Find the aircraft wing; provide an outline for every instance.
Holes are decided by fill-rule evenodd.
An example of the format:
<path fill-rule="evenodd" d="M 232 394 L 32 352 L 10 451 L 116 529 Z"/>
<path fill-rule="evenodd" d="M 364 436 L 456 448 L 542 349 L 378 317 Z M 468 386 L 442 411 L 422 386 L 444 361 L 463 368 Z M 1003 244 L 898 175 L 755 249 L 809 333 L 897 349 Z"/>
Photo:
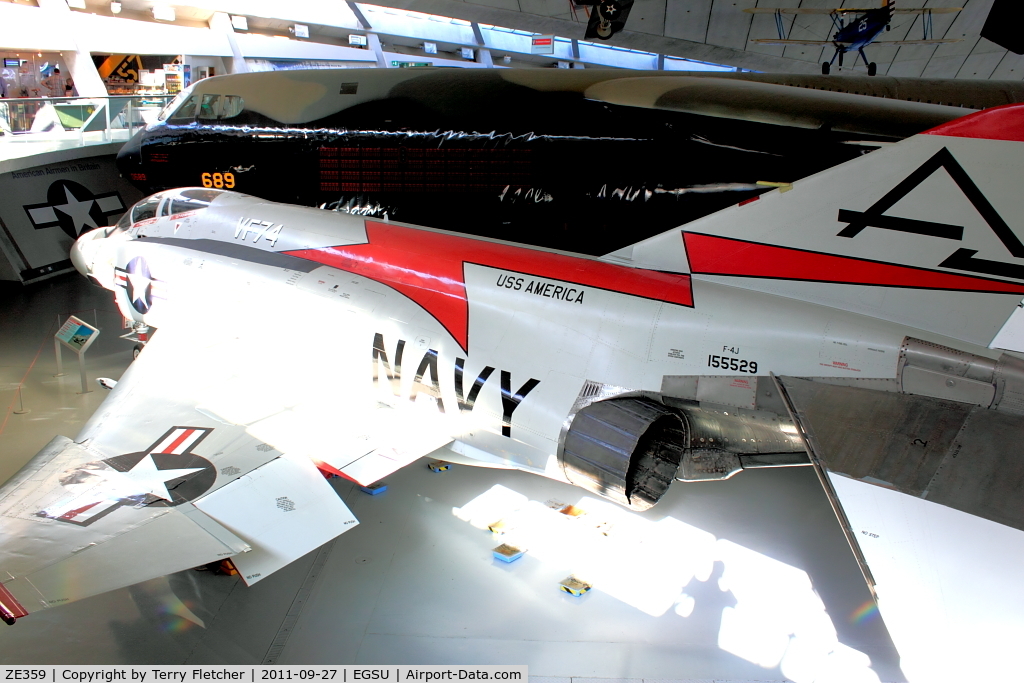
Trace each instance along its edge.
<path fill-rule="evenodd" d="M 877 10 L 882 7 L 877 6 L 868 8 L 802 8 L 772 8 L 762 7 L 746 8 L 742 11 L 749 13 L 774 14 L 778 13 L 785 14 L 809 14 L 824 15 L 858 13 L 864 13 Z M 946 8 L 894 8 L 891 12 L 901 14 L 922 14 L 927 13 L 938 14 L 960 12 L 963 8 L 958 7 L 950 7 Z"/>
<path fill-rule="evenodd" d="M 931 7 L 913 8 L 899 7 L 892 10 L 893 14 L 939 14 L 954 13 L 962 11 L 963 7 L 951 7 L 929 8 Z M 848 12 L 849 10 L 843 10 Z"/>
<path fill-rule="evenodd" d="M 778 8 L 754 7 L 742 9 L 745 12 L 755 14 L 759 13 L 764 14 L 773 14 L 777 13 L 786 14 L 805 14 L 830 15 L 835 13 L 854 12 L 864 12 L 879 9 L 877 6 L 869 9 L 841 8 Z"/>
<path fill-rule="evenodd" d="M 315 463 L 365 485 L 452 441 L 447 436 L 425 428 L 414 432 L 403 427 L 394 409 L 379 405 L 361 406 L 345 400 L 344 390 L 324 380 L 324 368 L 331 366 L 332 341 L 311 339 L 300 353 L 278 352 L 285 331 L 266 330 L 258 323 L 247 326 L 209 320 L 160 330 L 74 441 L 58 436 L 0 490 L 0 611 L 16 616 L 229 557 L 250 585 L 358 524 Z"/>
<path fill-rule="evenodd" d="M 952 671 L 950 661 L 935 656 L 936 652 L 1014 651 L 1024 634 L 1019 612 L 1024 596 L 1020 573 L 1024 560 L 1024 461 L 1016 445 L 1024 427 L 1024 415 L 1017 397 L 1003 394 L 998 411 L 987 407 L 987 400 L 998 387 L 964 377 L 949 378 L 908 364 L 902 378 L 903 389 L 918 395 L 828 384 L 789 377 L 778 378 L 826 490 L 878 602 L 879 610 L 901 655 L 901 667 L 911 680 L 965 680 L 971 678 L 999 678 L 1000 670 L 985 671 L 986 666 L 998 667 L 1006 658 L 969 658 L 971 671 Z M 940 398 L 951 386 L 977 393 L 981 406 Z"/>
<path fill-rule="evenodd" d="M 655 78 L 639 76 L 605 81 L 589 86 L 584 93 L 587 98 L 612 104 L 747 120 L 813 129 L 826 126 L 835 131 L 897 137 L 905 137 L 965 115 L 961 108 L 836 92 L 753 81 L 708 77 L 667 76 Z"/>
<path fill-rule="evenodd" d="M 805 45 L 816 46 L 823 46 L 834 45 L 838 43 L 852 44 L 852 41 L 823 41 L 768 38 L 770 39 L 751 39 L 751 42 L 759 44 Z M 893 46 L 920 45 L 950 43 L 961 42 L 963 39 L 929 39 L 925 40 L 885 41 L 872 41 L 871 45 L 888 45 Z"/>
<path fill-rule="evenodd" d="M 914 45 L 944 44 L 949 43 L 962 42 L 962 39 L 927 39 L 925 40 L 914 40 L 892 41 L 873 41 L 871 45 L 905 46 Z"/>
<path fill-rule="evenodd" d="M 807 40 L 789 39 L 772 38 L 768 39 L 751 39 L 750 42 L 760 44 L 802 45 L 817 46 L 821 46 L 834 45 L 833 41 L 823 40 Z"/>
<path fill-rule="evenodd" d="M 250 549 L 249 545 L 187 501 L 171 507 L 152 494 L 154 483 L 121 471 L 123 460 L 111 459 L 103 452 L 58 435 L 0 490 L 0 572 L 0 611 L 6 619 L 128 585 L 160 575 L 230 557 Z M 210 477 L 207 472 L 184 466 L 179 473 L 167 473 L 171 486 Z M 182 459 L 198 464 L 186 455 Z"/>

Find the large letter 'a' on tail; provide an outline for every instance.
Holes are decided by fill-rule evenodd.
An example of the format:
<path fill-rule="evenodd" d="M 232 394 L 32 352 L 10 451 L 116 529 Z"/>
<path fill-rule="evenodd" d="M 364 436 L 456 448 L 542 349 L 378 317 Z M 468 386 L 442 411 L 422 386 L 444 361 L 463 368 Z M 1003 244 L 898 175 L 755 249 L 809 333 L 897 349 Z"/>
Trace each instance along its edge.
<path fill-rule="evenodd" d="M 797 182 L 787 189 L 775 190 L 617 252 L 640 267 L 691 273 L 695 284 L 695 305 L 700 306 L 697 285 L 702 279 L 776 294 L 898 322 L 974 344 L 1024 351 L 1024 309 L 1018 308 L 1024 294 L 1024 104 L 1012 104 L 975 113 L 870 153 Z"/>

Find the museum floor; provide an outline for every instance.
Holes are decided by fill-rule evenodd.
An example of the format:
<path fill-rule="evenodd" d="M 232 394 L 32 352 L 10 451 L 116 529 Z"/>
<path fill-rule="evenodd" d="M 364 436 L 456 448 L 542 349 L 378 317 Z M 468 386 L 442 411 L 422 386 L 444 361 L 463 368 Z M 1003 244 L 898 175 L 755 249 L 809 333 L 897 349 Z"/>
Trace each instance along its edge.
<path fill-rule="evenodd" d="M 525 473 L 458 466 L 443 474 L 432 473 L 422 460 L 387 478 L 388 491 L 373 497 L 338 479 L 332 484 L 361 522 L 355 529 L 249 589 L 236 578 L 189 571 L 31 615 L 0 631 L 0 664 L 167 664 L 230 663 L 528 664 L 533 683 L 567 682 L 571 678 L 744 681 L 903 681 L 899 659 L 814 473 L 808 468 L 750 471 L 725 482 L 674 486 L 661 504 L 645 514 L 632 514 L 572 487 Z M 0 482 L 8 478 L 57 433 L 72 437 L 105 396 L 101 389 L 81 396 L 74 361 L 64 357 L 71 374 L 56 379 L 52 338 L 59 318 L 73 312 L 104 330 L 88 357 L 89 375 L 117 377 L 131 360 L 131 344 L 118 338 L 121 320 L 107 292 L 92 287 L 75 274 L 28 286 L 0 284 Z M 519 494 L 541 505 L 553 501 L 576 504 L 589 514 L 516 529 L 531 552 L 511 565 L 492 559 L 491 549 L 502 541 L 485 529 L 486 506 Z M 595 589 L 580 598 L 558 591 L 558 581 L 573 573 L 594 579 Z M 16 386 L 24 379 L 24 414 L 17 414 Z"/>

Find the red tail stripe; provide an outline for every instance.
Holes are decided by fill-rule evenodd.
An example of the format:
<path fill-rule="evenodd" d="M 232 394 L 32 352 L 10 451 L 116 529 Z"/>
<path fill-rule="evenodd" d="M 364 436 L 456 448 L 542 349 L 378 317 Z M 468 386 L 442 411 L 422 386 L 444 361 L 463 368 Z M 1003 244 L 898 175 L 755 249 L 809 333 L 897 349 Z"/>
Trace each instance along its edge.
<path fill-rule="evenodd" d="M 1024 103 L 1015 103 L 984 110 L 954 120 L 927 131 L 922 134 L 1010 141 L 1024 141 Z"/>
<path fill-rule="evenodd" d="M 839 283 L 929 289 L 1024 294 L 1024 284 L 1007 282 L 847 257 L 692 233 L 684 233 L 685 246 L 693 273 Z"/>

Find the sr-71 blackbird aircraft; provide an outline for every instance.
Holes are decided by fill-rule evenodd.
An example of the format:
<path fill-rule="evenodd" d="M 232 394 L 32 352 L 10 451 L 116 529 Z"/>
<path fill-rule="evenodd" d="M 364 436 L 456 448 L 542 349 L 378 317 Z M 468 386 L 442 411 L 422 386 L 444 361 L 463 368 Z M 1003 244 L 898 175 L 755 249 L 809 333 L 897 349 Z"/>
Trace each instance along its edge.
<path fill-rule="evenodd" d="M 810 464 L 818 473 L 910 676 L 929 681 L 1009 667 L 1024 631 L 1022 464 L 1018 447 L 1024 412 L 1024 245 L 1021 241 L 1024 105 L 1008 105 L 961 118 L 732 208 L 597 258 L 277 203 L 218 189 L 190 188 L 161 192 L 136 204 L 115 226 L 81 236 L 71 259 L 90 280 L 112 291 L 123 315 L 160 330 L 75 440 L 58 435 L 0 490 L 0 609 L 11 624 L 28 613 L 227 557 L 249 586 L 358 523 L 320 473 L 336 474 L 366 485 L 429 453 L 450 461 L 518 469 L 568 482 L 641 512 L 655 505 L 671 484 L 729 478 L 746 468 Z"/>
<path fill-rule="evenodd" d="M 139 132 L 118 154 L 119 169 L 144 193 L 195 185 L 242 192 L 270 200 L 330 208 L 441 229 L 600 256 L 711 213 L 768 189 L 757 182 L 782 183 L 800 179 L 862 154 L 864 142 L 895 141 L 980 109 L 1024 100 L 1021 82 L 845 78 L 775 74 L 601 70 L 443 69 L 308 70 L 236 74 L 201 80 L 167 106 L 159 121 Z"/>

